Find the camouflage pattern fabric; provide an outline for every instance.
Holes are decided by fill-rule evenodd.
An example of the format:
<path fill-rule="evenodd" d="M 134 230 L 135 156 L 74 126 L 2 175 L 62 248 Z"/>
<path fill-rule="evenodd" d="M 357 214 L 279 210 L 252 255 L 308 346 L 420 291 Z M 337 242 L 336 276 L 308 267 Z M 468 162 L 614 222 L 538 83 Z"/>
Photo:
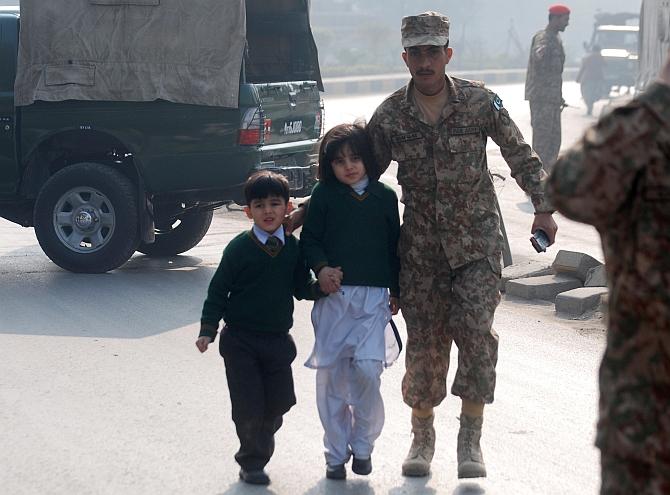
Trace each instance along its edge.
<path fill-rule="evenodd" d="M 565 59 L 565 54 L 559 34 L 550 30 L 544 29 L 535 34 L 532 40 L 526 76 L 525 93 L 525 99 L 530 101 L 537 100 L 558 105 L 562 104 L 562 76 Z"/>
<path fill-rule="evenodd" d="M 525 92 L 525 98 L 530 103 L 532 134 L 532 147 L 538 153 L 546 171 L 550 170 L 558 155 L 561 141 L 561 132 L 560 113 L 563 102 L 562 93 L 562 76 L 565 59 L 565 54 L 559 34 L 550 30 L 544 29 L 534 35 L 531 45 L 526 77 Z"/>
<path fill-rule="evenodd" d="M 603 494 L 670 494 L 670 312 L 670 87 L 655 83 L 632 102 L 608 115 L 586 133 L 582 140 L 558 160 L 548 183 L 548 192 L 558 210 L 572 219 L 594 225 L 601 234 L 610 289 L 607 345 L 599 373 L 600 399 L 597 444 L 603 457 Z"/>
<path fill-rule="evenodd" d="M 497 354 L 497 338 L 491 328 L 492 317 L 499 300 L 498 285 L 500 257 L 503 242 L 495 199 L 495 192 L 486 160 L 486 141 L 489 136 L 497 143 L 517 182 L 530 196 L 537 212 L 552 212 L 552 207 L 545 199 L 541 181 L 544 176 L 539 158 L 525 141 L 498 97 L 479 83 L 446 76 L 449 100 L 436 126 L 427 122 L 411 97 L 413 82 L 393 93 L 376 110 L 367 127 L 377 160 L 385 170 L 392 159 L 398 162 L 398 181 L 402 188 L 402 201 L 405 206 L 399 251 L 401 262 L 401 303 L 408 330 L 407 367 L 409 371 L 404 384 L 406 402 L 429 406 L 438 403 L 446 394 L 444 379 L 448 365 L 450 342 L 449 335 L 453 335 L 459 347 L 459 375 L 452 392 L 474 400 L 492 402 Z M 460 313 L 446 309 L 461 305 Z M 420 344 L 425 338 L 433 344 Z M 488 273 L 481 268 L 488 262 Z"/>
<path fill-rule="evenodd" d="M 450 22 L 448 18 L 436 12 L 430 11 L 414 16 L 407 16 L 402 19 L 401 26 L 401 41 L 404 48 L 424 45 L 445 46 L 449 40 L 449 34 Z"/>
<path fill-rule="evenodd" d="M 496 377 L 495 369 L 498 353 L 498 336 L 492 327 L 494 312 L 500 300 L 499 284 L 501 271 L 500 258 L 495 256 L 473 262 L 452 271 L 443 258 L 440 245 L 428 237 L 422 246 L 405 246 L 410 236 L 401 234 L 400 246 L 406 252 L 400 278 L 403 309 L 403 315 L 408 324 L 408 336 L 406 348 L 406 370 L 402 383 L 403 400 L 412 408 L 427 409 L 439 405 L 446 396 L 446 383 L 452 339 L 458 347 L 458 367 L 451 390 L 452 394 L 480 403 L 493 403 Z M 403 224 L 404 233 L 413 228 L 409 225 Z M 416 239 L 416 233 L 412 232 L 412 239 Z"/>
<path fill-rule="evenodd" d="M 530 102 L 531 125 L 533 130 L 532 137 L 532 148 L 539 156 L 542 162 L 545 171 L 549 173 L 558 156 L 560 150 L 561 138 L 561 106 L 554 103 L 547 103 L 543 101 L 531 100 Z"/>

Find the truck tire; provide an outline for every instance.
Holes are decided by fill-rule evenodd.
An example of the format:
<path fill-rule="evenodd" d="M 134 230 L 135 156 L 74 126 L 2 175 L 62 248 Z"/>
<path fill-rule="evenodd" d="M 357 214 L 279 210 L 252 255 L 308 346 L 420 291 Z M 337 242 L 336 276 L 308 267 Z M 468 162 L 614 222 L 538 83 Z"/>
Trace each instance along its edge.
<path fill-rule="evenodd" d="M 79 163 L 62 169 L 49 178 L 38 194 L 34 210 L 34 222 L 37 239 L 44 252 L 57 265 L 72 272 L 89 273 L 102 273 L 119 267 L 131 257 L 139 243 L 137 197 L 136 185 L 119 171 L 111 167 L 95 163 Z"/>
<path fill-rule="evenodd" d="M 147 243 L 141 242 L 137 250 L 146 255 L 155 257 L 176 255 L 185 252 L 198 244 L 206 234 L 211 224 L 213 216 L 213 210 L 195 211 L 186 213 L 180 217 L 178 223 L 167 225 L 156 225 L 155 234 L 155 241 L 152 243 Z"/>

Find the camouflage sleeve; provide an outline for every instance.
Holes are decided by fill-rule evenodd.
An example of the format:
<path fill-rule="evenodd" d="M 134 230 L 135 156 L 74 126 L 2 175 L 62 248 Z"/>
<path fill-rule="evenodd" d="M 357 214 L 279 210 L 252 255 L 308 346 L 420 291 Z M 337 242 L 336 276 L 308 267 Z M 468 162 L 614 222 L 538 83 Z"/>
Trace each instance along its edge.
<path fill-rule="evenodd" d="M 383 119 L 378 109 L 373 115 L 366 127 L 375 158 L 380 168 L 380 175 L 386 171 L 391 161 L 391 148 L 390 139 L 385 130 L 383 123 Z"/>
<path fill-rule="evenodd" d="M 529 194 L 534 207 L 537 213 L 551 213 L 555 210 L 545 197 L 542 183 L 546 175 L 542 168 L 542 164 L 538 156 L 525 141 L 520 131 L 503 106 L 502 100 L 495 94 L 486 89 L 491 115 L 491 123 L 487 130 L 488 134 L 500 148 L 503 157 L 510 168 L 512 176 L 523 190 Z"/>
<path fill-rule="evenodd" d="M 531 55 L 535 60 L 539 61 L 543 60 L 544 56 L 547 52 L 548 39 L 544 32 L 540 32 L 534 36 L 531 47 L 530 51 Z"/>
<path fill-rule="evenodd" d="M 636 183 L 640 172 L 647 164 L 657 160 L 667 161 L 666 151 L 670 145 L 670 87 L 655 83 L 640 96 L 627 105 L 619 108 L 600 120 L 596 125 L 588 130 L 579 142 L 558 158 L 547 184 L 547 192 L 556 208 L 567 217 L 599 227 L 617 220 L 616 213 L 629 196 Z"/>

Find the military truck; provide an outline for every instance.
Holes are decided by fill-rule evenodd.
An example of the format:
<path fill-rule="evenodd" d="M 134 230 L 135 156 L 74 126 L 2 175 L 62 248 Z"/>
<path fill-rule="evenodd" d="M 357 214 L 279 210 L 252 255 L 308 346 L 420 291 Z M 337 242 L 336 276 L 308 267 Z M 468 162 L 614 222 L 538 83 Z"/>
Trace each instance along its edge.
<path fill-rule="evenodd" d="M 594 28 L 590 41 L 583 44 L 587 52 L 591 52 L 595 46 L 599 46 L 601 54 L 604 60 L 605 82 L 606 94 L 613 90 L 618 90 L 624 87 L 628 89 L 634 87 L 636 83 L 638 64 L 639 13 L 598 13 L 595 17 Z"/>
<path fill-rule="evenodd" d="M 315 144 L 323 129 L 322 87 L 317 52 L 309 24 L 309 0 L 84 0 L 22 0 L 20 7 L 0 9 L 0 217 L 34 229 L 40 245 L 50 259 L 64 269 L 76 272 L 101 273 L 120 267 L 137 251 L 154 256 L 174 255 L 192 248 L 204 237 L 210 225 L 214 209 L 232 201 L 243 202 L 241 188 L 248 175 L 258 169 L 276 169 L 288 177 L 294 196 L 308 195 L 315 180 L 316 160 Z"/>
<path fill-rule="evenodd" d="M 640 42 L 639 73 L 637 83 L 638 89 L 642 89 L 657 76 L 670 49 L 670 0 L 643 0 L 641 5 L 640 24 Z"/>

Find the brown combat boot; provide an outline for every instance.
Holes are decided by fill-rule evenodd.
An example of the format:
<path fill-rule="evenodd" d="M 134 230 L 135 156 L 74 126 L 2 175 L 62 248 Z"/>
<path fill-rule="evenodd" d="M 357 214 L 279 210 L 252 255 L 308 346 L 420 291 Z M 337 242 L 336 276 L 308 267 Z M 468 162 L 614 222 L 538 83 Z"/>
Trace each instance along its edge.
<path fill-rule="evenodd" d="M 460 427 L 458 435 L 457 448 L 458 474 L 458 478 L 467 478 L 486 477 L 486 470 L 480 446 L 480 441 L 483 421 L 483 417 L 472 417 L 462 414 L 460 415 Z"/>
<path fill-rule="evenodd" d="M 411 419 L 413 440 L 408 454 L 402 465 L 402 474 L 405 476 L 420 477 L 427 476 L 430 471 L 430 464 L 434 455 L 435 445 L 435 431 L 433 425 L 434 415 L 423 419 L 413 415 Z"/>

